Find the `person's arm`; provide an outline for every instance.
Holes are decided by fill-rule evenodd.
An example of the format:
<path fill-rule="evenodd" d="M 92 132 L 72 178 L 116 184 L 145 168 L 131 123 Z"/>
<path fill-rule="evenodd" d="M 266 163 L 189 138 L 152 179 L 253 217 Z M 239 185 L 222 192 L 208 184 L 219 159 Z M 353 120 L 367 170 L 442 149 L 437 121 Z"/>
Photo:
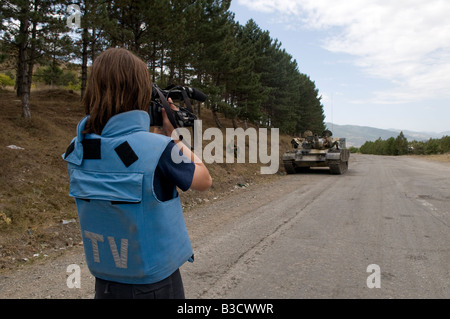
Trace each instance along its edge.
<path fill-rule="evenodd" d="M 190 189 L 201 191 L 206 191 L 211 187 L 212 183 L 212 179 L 207 168 L 193 152 L 183 143 L 179 140 L 175 140 L 176 145 L 180 149 L 184 156 L 188 158 L 195 164 L 195 168 L 192 183 Z M 174 130 L 174 128 L 170 122 L 164 108 L 162 108 L 163 125 L 162 130 L 156 130 L 155 133 L 162 134 L 171 137 Z M 169 104 L 170 102 L 172 108 L 176 109 L 171 99 L 169 99 Z"/>
<path fill-rule="evenodd" d="M 206 191 L 211 187 L 212 183 L 212 179 L 207 168 L 191 150 L 185 144 L 178 140 L 179 141 L 175 141 L 177 146 L 179 147 L 184 156 L 191 159 L 191 160 L 195 165 L 194 175 L 190 189 L 201 191 Z"/>

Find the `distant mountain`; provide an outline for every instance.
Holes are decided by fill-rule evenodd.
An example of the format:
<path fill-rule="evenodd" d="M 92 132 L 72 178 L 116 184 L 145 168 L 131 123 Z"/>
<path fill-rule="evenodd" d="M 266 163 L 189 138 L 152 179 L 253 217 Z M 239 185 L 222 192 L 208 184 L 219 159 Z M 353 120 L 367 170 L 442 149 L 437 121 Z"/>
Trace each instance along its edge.
<path fill-rule="evenodd" d="M 387 130 L 364 126 L 348 125 L 339 125 L 326 122 L 327 128 L 333 132 L 333 136 L 338 137 L 345 137 L 347 140 L 347 146 L 361 147 L 366 141 L 374 141 L 380 138 L 384 140 L 388 139 L 392 137 L 396 138 L 402 130 L 391 129 Z M 450 131 L 440 133 L 430 132 L 418 132 L 403 130 L 403 133 L 408 140 L 409 141 L 426 141 L 432 138 L 440 138 L 444 136 L 450 136 Z"/>

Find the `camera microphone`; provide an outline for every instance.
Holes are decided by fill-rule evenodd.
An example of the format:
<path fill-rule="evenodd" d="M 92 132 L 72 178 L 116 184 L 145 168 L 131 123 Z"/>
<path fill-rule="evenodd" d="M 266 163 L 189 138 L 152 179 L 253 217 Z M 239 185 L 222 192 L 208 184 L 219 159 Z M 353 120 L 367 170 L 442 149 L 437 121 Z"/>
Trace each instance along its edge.
<path fill-rule="evenodd" d="M 190 98 L 198 101 L 203 102 L 206 100 L 206 95 L 202 92 L 197 89 L 190 87 L 186 87 L 184 88 L 187 93 L 187 94 L 189 97 Z"/>

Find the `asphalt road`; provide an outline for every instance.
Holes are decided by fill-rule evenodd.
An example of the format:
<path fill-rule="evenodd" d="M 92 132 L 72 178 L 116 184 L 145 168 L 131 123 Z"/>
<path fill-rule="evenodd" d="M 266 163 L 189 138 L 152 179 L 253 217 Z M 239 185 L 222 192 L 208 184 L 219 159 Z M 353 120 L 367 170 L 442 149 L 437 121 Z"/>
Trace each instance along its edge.
<path fill-rule="evenodd" d="M 182 267 L 187 298 L 450 298 L 450 164 L 405 157 L 386 157 L 357 155 L 352 157 L 348 174 L 341 176 L 328 175 L 327 171 L 314 171 L 308 174 L 289 175 L 277 183 L 267 186 L 259 191 L 248 191 L 245 201 L 238 199 L 228 202 L 229 209 L 238 211 L 245 207 L 246 213 L 210 229 L 211 233 L 193 242 L 197 261 Z M 223 214 L 218 203 L 214 210 L 215 214 Z"/>
<path fill-rule="evenodd" d="M 210 202 L 186 213 L 186 221 L 195 252 L 195 262 L 185 264 L 181 269 L 187 298 L 254 298 L 258 299 L 271 298 L 450 298 L 450 164 L 405 157 L 389 157 L 352 155 L 348 173 L 342 176 L 331 175 L 325 170 L 315 170 L 306 174 L 282 176 L 269 183 L 236 189 L 231 196 Z M 94 281 L 86 267 L 81 245 L 70 250 L 60 258 L 20 269 L 16 272 L 0 276 L 0 298 L 93 298 Z M 67 288 L 67 279 L 70 273 L 66 268 L 72 264 L 79 265 L 81 272 L 81 288 Z"/>

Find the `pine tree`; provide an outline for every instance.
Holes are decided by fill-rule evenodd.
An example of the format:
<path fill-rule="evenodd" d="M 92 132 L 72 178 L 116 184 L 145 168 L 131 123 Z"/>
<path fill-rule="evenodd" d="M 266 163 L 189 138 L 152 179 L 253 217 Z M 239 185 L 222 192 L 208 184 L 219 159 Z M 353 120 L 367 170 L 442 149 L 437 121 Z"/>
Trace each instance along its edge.
<path fill-rule="evenodd" d="M 16 48 L 17 56 L 16 87 L 17 96 L 21 98 L 22 104 L 22 116 L 27 119 L 31 119 L 30 100 L 30 92 L 33 69 L 36 60 L 44 55 L 48 46 L 45 35 L 51 27 L 59 26 L 55 33 L 63 33 L 63 28 L 59 14 L 61 7 L 58 1 L 50 0 L 9 0 L 2 2 L 2 24 L 7 26 L 4 31 L 3 38 L 7 43 Z"/>
<path fill-rule="evenodd" d="M 408 142 L 406 138 L 403 133 L 404 132 L 400 132 L 395 141 L 395 154 L 393 155 L 404 155 L 408 153 Z"/>
<path fill-rule="evenodd" d="M 198 85 L 208 96 L 207 107 L 211 109 L 215 120 L 218 127 L 222 126 L 217 116 L 217 112 L 221 112 L 231 119 L 236 116 L 233 97 L 229 92 L 233 89 L 233 84 L 235 63 L 238 52 L 235 41 L 236 26 L 233 15 L 228 10 L 231 1 L 202 0 L 198 2 L 199 15 L 197 19 L 193 20 L 198 22 L 194 32 L 193 41 L 196 47 L 192 62 L 192 66 L 195 70 L 196 79 L 192 83 Z"/>
<path fill-rule="evenodd" d="M 322 99 L 318 94 L 318 90 L 316 87 L 314 82 L 310 80 L 309 76 L 303 74 L 299 75 L 301 82 L 300 86 L 298 88 L 298 92 L 300 100 L 300 103 L 297 108 L 297 113 L 300 119 L 297 125 L 296 130 L 297 133 L 302 133 L 307 130 L 309 130 L 315 133 L 320 134 L 324 131 L 325 127 L 324 124 L 324 120 L 323 107 L 320 101 Z"/>
<path fill-rule="evenodd" d="M 238 55 L 234 59 L 235 79 L 229 80 L 234 82 L 231 87 L 232 91 L 230 93 L 233 97 L 235 111 L 236 115 L 244 119 L 254 122 L 259 122 L 261 119 L 261 105 L 268 93 L 264 89 L 260 80 L 261 76 L 257 69 L 258 49 L 259 41 L 262 31 L 253 20 L 249 20 L 245 26 L 239 27 L 236 37 L 236 46 Z"/>

